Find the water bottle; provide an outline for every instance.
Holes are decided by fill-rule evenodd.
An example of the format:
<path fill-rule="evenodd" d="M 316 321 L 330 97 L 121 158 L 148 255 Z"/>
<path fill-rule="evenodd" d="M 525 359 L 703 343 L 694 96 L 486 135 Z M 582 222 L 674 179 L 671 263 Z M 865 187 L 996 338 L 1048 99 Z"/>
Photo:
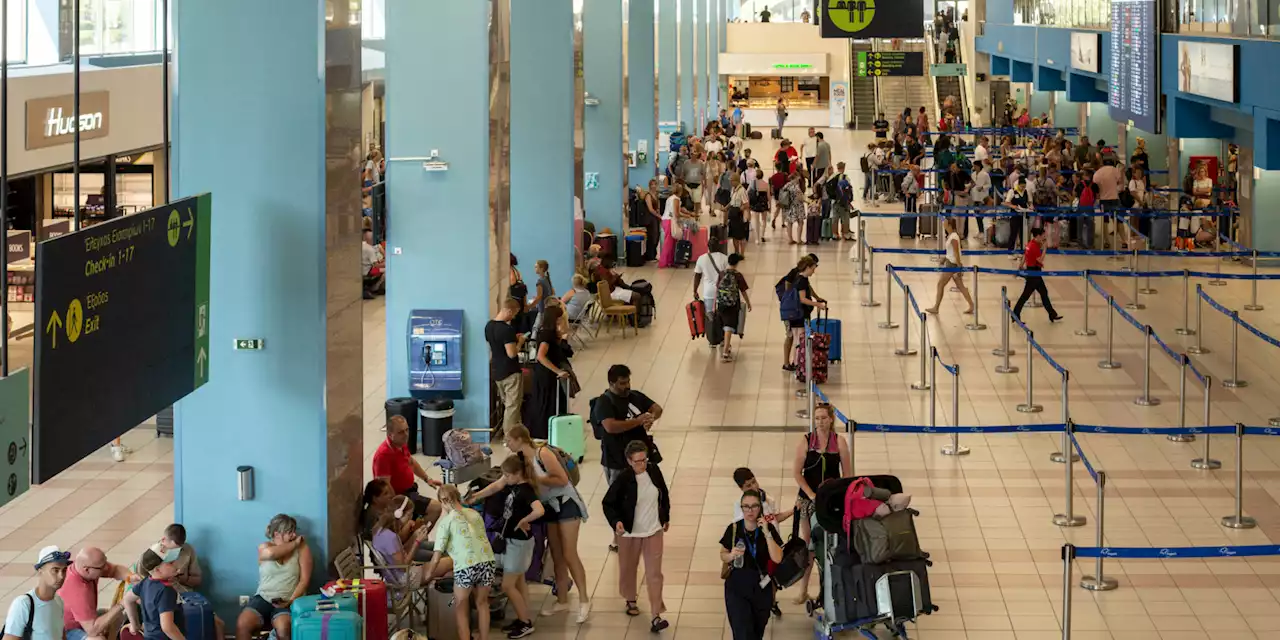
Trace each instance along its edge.
<path fill-rule="evenodd" d="M 740 540 L 735 543 L 735 549 L 742 550 L 744 555 L 740 555 L 733 560 L 733 568 L 742 568 L 744 565 L 744 557 L 746 548 L 745 541 Z"/>

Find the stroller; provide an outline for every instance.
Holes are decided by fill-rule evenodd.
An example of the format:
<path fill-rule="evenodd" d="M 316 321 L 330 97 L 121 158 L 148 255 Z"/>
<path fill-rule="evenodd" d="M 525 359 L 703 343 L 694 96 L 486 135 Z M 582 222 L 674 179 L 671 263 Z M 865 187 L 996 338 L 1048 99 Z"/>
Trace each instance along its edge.
<path fill-rule="evenodd" d="M 869 640 L 876 640 L 875 629 L 882 625 L 896 638 L 907 638 L 906 623 L 938 610 L 931 600 L 927 568 L 933 564 L 923 552 L 920 557 L 896 559 L 878 564 L 864 563 L 850 535 L 845 532 L 843 521 L 846 492 L 857 478 L 826 482 L 818 491 L 811 525 L 813 550 L 821 584 L 818 599 L 806 602 L 806 611 L 814 618 L 815 636 L 820 640 L 831 640 L 835 634 L 845 631 L 856 631 Z M 902 484 L 895 475 L 868 476 L 874 489 L 893 494 L 902 493 Z"/>

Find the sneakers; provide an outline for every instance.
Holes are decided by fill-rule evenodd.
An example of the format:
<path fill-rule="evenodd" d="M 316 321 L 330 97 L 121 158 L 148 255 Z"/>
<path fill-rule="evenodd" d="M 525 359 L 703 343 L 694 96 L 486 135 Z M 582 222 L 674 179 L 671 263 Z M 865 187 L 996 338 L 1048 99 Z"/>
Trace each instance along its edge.
<path fill-rule="evenodd" d="M 533 633 L 535 629 L 531 622 L 516 620 L 507 631 L 507 637 L 511 639 L 523 638 Z"/>
<path fill-rule="evenodd" d="M 567 602 L 562 603 L 557 600 L 553 600 L 551 603 L 545 606 L 540 613 L 541 616 L 550 616 L 569 611 L 571 605 Z"/>
<path fill-rule="evenodd" d="M 591 605 L 590 601 L 581 603 L 576 620 L 577 624 L 582 624 L 586 622 L 589 616 Z"/>
<path fill-rule="evenodd" d="M 114 461 L 119 462 L 125 461 L 127 456 L 132 451 L 122 445 L 113 445 L 111 448 L 111 455 Z"/>

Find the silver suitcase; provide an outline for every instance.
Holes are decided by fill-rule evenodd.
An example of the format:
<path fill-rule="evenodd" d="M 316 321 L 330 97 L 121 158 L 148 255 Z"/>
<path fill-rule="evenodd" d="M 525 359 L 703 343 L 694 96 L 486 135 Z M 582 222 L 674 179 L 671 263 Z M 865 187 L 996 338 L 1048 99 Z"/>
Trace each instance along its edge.
<path fill-rule="evenodd" d="M 878 613 L 883 618 L 896 621 L 907 620 L 914 620 L 922 609 L 921 588 L 919 578 L 914 571 L 897 571 L 882 575 L 876 582 L 875 589 Z"/>

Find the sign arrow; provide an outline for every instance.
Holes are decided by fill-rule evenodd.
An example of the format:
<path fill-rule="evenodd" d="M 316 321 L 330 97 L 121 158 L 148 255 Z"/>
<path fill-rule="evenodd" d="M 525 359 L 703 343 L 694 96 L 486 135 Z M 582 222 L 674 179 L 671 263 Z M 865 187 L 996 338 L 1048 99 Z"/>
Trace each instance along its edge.
<path fill-rule="evenodd" d="M 198 353 L 196 361 L 199 366 L 200 376 L 203 378 L 205 375 L 205 364 L 207 360 L 207 354 L 205 349 L 201 347 Z"/>
<path fill-rule="evenodd" d="M 52 336 L 52 340 L 53 348 L 56 349 L 56 338 L 58 334 L 58 329 L 61 329 L 63 325 L 62 321 L 56 310 L 51 315 L 50 319 L 46 327 L 46 332 Z"/>
<path fill-rule="evenodd" d="M 188 207 L 188 219 L 182 223 L 182 226 L 186 228 L 187 232 L 186 236 L 189 240 L 192 231 L 193 225 L 194 215 L 191 209 Z"/>
<path fill-rule="evenodd" d="M 22 440 L 22 444 L 19 448 L 19 451 L 25 454 L 25 453 L 27 449 L 27 442 L 25 437 L 23 437 Z"/>

